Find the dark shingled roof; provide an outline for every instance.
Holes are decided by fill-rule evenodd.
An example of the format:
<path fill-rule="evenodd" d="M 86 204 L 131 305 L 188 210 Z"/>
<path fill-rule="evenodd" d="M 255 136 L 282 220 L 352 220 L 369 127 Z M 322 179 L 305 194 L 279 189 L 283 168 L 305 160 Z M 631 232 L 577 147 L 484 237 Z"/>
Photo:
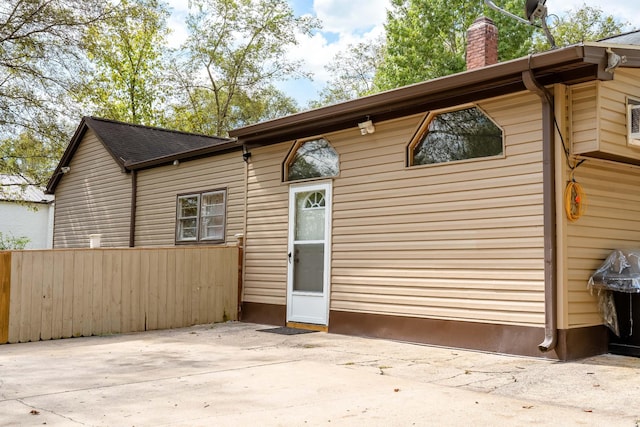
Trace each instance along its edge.
<path fill-rule="evenodd" d="M 194 134 L 132 124 L 85 116 L 84 120 L 88 127 L 94 131 L 107 149 L 122 166 L 129 166 L 156 159 L 174 155 L 180 153 L 185 153 L 230 142 L 232 139 Z"/>
<path fill-rule="evenodd" d="M 125 171 L 147 168 L 173 162 L 175 160 L 183 160 L 211 155 L 218 152 L 242 149 L 235 139 L 202 135 L 139 125 L 92 117 L 84 117 L 77 129 L 47 186 L 47 193 L 53 194 L 62 174 L 61 168 L 68 166 L 87 130 L 91 129 L 113 158 L 116 163 Z"/>

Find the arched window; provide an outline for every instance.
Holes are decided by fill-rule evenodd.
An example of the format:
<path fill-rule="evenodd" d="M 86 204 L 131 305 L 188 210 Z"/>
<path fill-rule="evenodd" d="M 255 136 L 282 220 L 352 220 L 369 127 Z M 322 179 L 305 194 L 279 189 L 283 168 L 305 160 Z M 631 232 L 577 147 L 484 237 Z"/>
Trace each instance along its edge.
<path fill-rule="evenodd" d="M 498 156 L 502 155 L 504 151 L 502 130 L 477 106 L 458 110 L 438 113 L 430 113 L 409 146 L 409 154 L 410 166 L 443 163 L 478 158 Z"/>
<path fill-rule="evenodd" d="M 325 200 L 323 192 L 315 191 L 317 192 L 312 192 L 307 195 L 303 203 L 302 209 L 308 210 L 311 209 L 320 209 L 325 207 Z"/>
<path fill-rule="evenodd" d="M 313 178 L 338 176 L 339 170 L 339 160 L 338 155 L 326 139 L 319 138 L 298 143 L 295 144 L 284 165 L 285 171 L 284 175 L 287 181 L 292 181 Z"/>

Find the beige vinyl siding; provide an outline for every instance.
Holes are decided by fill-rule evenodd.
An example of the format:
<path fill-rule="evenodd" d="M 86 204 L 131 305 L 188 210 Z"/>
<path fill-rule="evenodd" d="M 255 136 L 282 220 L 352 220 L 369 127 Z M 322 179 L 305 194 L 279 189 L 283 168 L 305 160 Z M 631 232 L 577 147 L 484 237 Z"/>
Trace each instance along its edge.
<path fill-rule="evenodd" d="M 640 70 L 624 68 L 620 68 L 615 71 L 614 80 L 602 82 L 598 81 L 575 86 L 570 89 L 571 110 L 571 133 L 573 154 L 583 154 L 599 152 L 607 155 L 623 157 L 635 160 L 640 160 L 640 148 L 627 146 L 627 130 L 626 101 L 629 96 L 640 100 Z"/>
<path fill-rule="evenodd" d="M 54 248 L 76 248 L 89 247 L 89 234 L 101 234 L 101 246 L 106 247 L 129 247 L 129 237 L 131 202 L 131 174 L 124 173 L 116 162 L 106 150 L 93 131 L 88 129 L 69 165 L 71 171 L 62 177 L 55 191 L 56 200 L 55 205 Z"/>
<path fill-rule="evenodd" d="M 578 154 L 582 154 L 599 150 L 599 129 L 598 98 L 596 82 L 591 82 L 580 85 L 573 86 L 568 90 L 570 91 L 571 113 L 571 130 L 572 152 Z"/>
<path fill-rule="evenodd" d="M 567 222 L 563 213 L 565 243 L 562 247 L 566 261 L 563 297 L 566 301 L 566 314 L 563 320 L 567 327 L 574 328 L 601 324 L 602 320 L 598 310 L 596 297 L 589 294 L 586 286 L 589 278 L 612 250 L 638 248 L 640 240 L 637 221 L 640 214 L 640 197 L 637 190 L 640 186 L 640 168 L 623 164 L 592 159 L 588 160 L 575 170 L 575 178 L 583 187 L 586 193 L 587 207 L 584 216 L 574 223 Z M 640 98 L 640 69 L 617 68 L 612 81 L 588 83 L 569 88 L 571 104 L 569 108 L 573 153 L 598 156 L 602 154 L 619 156 L 630 159 L 640 159 L 640 149 L 627 147 L 626 110 L 626 96 Z M 565 166 L 563 186 L 569 177 Z"/>
<path fill-rule="evenodd" d="M 374 135 L 361 136 L 356 127 L 325 136 L 340 155 L 340 175 L 333 180 L 333 208 L 331 309 L 360 312 L 539 326 L 544 324 L 544 284 L 542 194 L 541 112 L 539 98 L 524 93 L 478 104 L 504 129 L 506 138 L 505 157 L 430 166 L 406 167 L 406 148 L 422 117 L 418 116 L 377 124 Z M 245 301 L 281 304 L 286 302 L 287 185 L 280 182 L 281 164 L 292 142 L 254 150 L 249 173 L 245 291 Z"/>
<path fill-rule="evenodd" d="M 288 199 L 289 185 L 281 183 L 282 163 L 292 143 L 284 143 L 266 147 L 252 149 L 252 158 L 248 165 L 247 200 L 247 216 L 245 253 L 244 301 L 282 305 L 286 305 L 287 259 Z"/>
<path fill-rule="evenodd" d="M 405 167 L 406 147 L 418 124 L 420 116 L 378 125 L 376 133 L 367 141 L 353 129 L 329 138 L 341 157 L 341 175 L 334 181 L 332 283 L 331 309 L 338 310 L 459 320 L 530 325 L 542 325 L 544 320 L 544 291 L 541 139 L 540 103 L 534 96 L 520 95 L 478 104 L 503 128 L 506 138 L 505 157 L 409 168 Z"/>
<path fill-rule="evenodd" d="M 640 160 L 640 148 L 627 146 L 627 116 L 626 101 L 628 95 L 640 100 L 640 70 L 635 69 L 619 68 L 614 72 L 614 80 L 600 83 L 601 88 L 599 101 L 600 105 L 599 111 L 600 115 L 600 149 L 605 152 L 624 157 Z"/>
<path fill-rule="evenodd" d="M 225 234 L 227 244 L 236 242 L 235 234 L 242 233 L 244 228 L 245 190 L 245 166 L 241 153 L 237 151 L 200 159 L 182 162 L 177 166 L 169 165 L 138 171 L 135 246 L 166 246 L 175 244 L 176 211 L 177 195 L 225 188 L 227 190 L 226 223 Z"/>
<path fill-rule="evenodd" d="M 567 224 L 567 266 L 569 327 L 576 327 L 602 324 L 595 297 L 590 295 L 587 289 L 587 282 L 591 274 L 597 269 L 613 249 L 639 249 L 640 231 L 638 218 L 640 218 L 640 168 L 603 162 L 596 160 L 588 160 L 575 171 L 575 178 L 584 188 L 587 198 L 587 208 L 584 215 L 576 222 Z"/>

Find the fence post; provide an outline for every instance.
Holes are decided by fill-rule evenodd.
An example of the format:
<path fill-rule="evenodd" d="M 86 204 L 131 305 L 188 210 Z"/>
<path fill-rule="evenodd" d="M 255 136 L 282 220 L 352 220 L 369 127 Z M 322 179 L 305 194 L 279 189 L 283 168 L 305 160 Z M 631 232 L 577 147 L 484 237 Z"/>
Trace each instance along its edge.
<path fill-rule="evenodd" d="M 7 251 L 0 251 L 0 344 L 8 343 L 9 329 L 10 290 L 11 280 L 11 252 Z"/>
<path fill-rule="evenodd" d="M 242 303 L 243 281 L 243 264 L 244 242 L 244 234 L 240 233 L 235 235 L 238 243 L 238 284 L 237 307 L 237 320 L 240 321 L 242 317 Z"/>

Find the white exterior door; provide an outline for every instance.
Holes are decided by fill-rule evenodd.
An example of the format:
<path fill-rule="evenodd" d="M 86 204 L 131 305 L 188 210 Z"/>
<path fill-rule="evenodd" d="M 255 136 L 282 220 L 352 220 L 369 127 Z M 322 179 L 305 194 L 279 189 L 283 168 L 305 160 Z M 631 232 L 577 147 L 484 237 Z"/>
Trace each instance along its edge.
<path fill-rule="evenodd" d="M 330 253 L 331 217 L 331 183 L 315 184 L 290 187 L 289 204 L 288 281 L 287 294 L 287 321 L 323 325 L 327 325 L 329 309 L 329 286 L 331 251 Z"/>

